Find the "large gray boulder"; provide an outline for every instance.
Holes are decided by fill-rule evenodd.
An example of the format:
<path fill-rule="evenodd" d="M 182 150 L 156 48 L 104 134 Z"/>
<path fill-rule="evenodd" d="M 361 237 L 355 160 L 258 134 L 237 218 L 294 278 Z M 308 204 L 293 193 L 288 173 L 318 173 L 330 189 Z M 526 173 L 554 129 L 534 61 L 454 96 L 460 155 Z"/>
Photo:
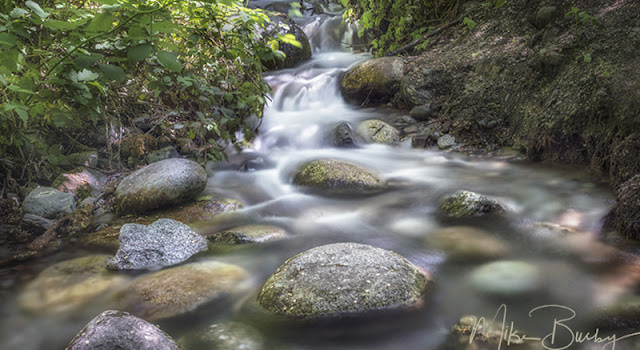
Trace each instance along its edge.
<path fill-rule="evenodd" d="M 249 276 L 247 271 L 238 266 L 214 261 L 205 261 L 171 268 L 146 275 L 137 279 L 125 290 L 115 295 L 115 302 L 121 305 L 123 309 L 129 310 L 138 316 L 151 321 L 169 318 L 191 312 L 203 305 L 215 301 L 221 300 L 237 291 L 242 291 L 245 283 Z"/>
<path fill-rule="evenodd" d="M 93 255 L 59 262 L 45 269 L 32 281 L 27 284 L 19 295 L 18 304 L 25 311 L 36 314 L 51 314 L 76 311 L 84 307 L 95 298 L 109 290 L 125 282 L 127 278 L 107 270 L 106 265 L 109 255 Z"/>
<path fill-rule="evenodd" d="M 456 218 L 469 217 L 475 217 L 501 213 L 506 212 L 506 209 L 497 201 L 486 196 L 473 192 L 462 190 L 443 198 L 439 206 L 439 210 L 447 216 Z"/>
<path fill-rule="evenodd" d="M 296 318 L 307 318 L 330 317 L 372 311 L 400 309 L 416 306 L 421 302 L 430 280 L 412 264 L 401 256 L 393 252 L 372 246 L 354 243 L 338 243 L 318 247 L 308 250 L 286 261 L 265 283 L 258 296 L 258 301 L 262 307 L 275 314 Z"/>
<path fill-rule="evenodd" d="M 174 158 L 153 163 L 138 170 L 125 178 L 118 186 L 116 190 L 116 209 L 119 214 L 141 213 L 162 207 L 173 205 L 193 198 L 203 191 L 207 183 L 207 175 L 205 169 L 196 162 L 184 159 Z"/>
<path fill-rule="evenodd" d="M 123 225 L 120 231 L 120 246 L 114 257 L 109 260 L 108 267 L 115 270 L 146 269 L 175 265 L 185 261 L 195 254 L 207 249 L 207 240 L 195 232 L 187 225 L 175 220 L 165 218 L 156 221 L 148 226 L 130 223 Z"/>
<path fill-rule="evenodd" d="M 72 212 L 76 209 L 76 204 L 72 194 L 62 192 L 56 189 L 49 187 L 38 187 L 29 193 L 25 199 L 22 208 L 25 213 L 32 214 L 49 219 L 58 219 Z"/>
<path fill-rule="evenodd" d="M 345 161 L 329 159 L 320 159 L 311 161 L 303 164 L 294 176 L 293 183 L 304 188 L 309 191 L 324 195 L 361 195 L 374 194 L 382 191 L 386 189 L 386 183 L 375 173 L 359 165 Z"/>
<path fill-rule="evenodd" d="M 180 348 L 172 338 L 156 326 L 144 320 L 122 311 L 108 310 L 97 316 L 92 320 L 76 335 L 67 348 L 69 350 L 180 350 Z"/>
<path fill-rule="evenodd" d="M 404 66 L 403 59 L 395 57 L 385 57 L 367 61 L 359 64 L 349 70 L 342 78 L 340 82 L 340 87 L 342 92 L 346 97 L 359 103 L 368 102 L 388 102 L 400 89 L 400 83 L 403 77 L 403 72 Z"/>

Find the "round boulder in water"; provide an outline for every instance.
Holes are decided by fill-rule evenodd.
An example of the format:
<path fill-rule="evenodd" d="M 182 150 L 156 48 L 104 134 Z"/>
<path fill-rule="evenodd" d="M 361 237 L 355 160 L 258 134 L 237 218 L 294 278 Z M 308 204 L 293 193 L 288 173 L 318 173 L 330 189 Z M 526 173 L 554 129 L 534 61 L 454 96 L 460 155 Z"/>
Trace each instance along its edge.
<path fill-rule="evenodd" d="M 207 183 L 207 175 L 205 169 L 197 163 L 186 159 L 173 158 L 153 163 L 138 170 L 125 178 L 118 186 L 116 190 L 116 208 L 119 214 L 139 213 L 179 203 L 193 198 L 203 191 Z"/>
<path fill-rule="evenodd" d="M 366 142 L 385 144 L 392 144 L 400 141 L 400 132 L 396 128 L 389 124 L 380 120 L 367 120 L 360 123 L 356 131 Z"/>
<path fill-rule="evenodd" d="M 459 218 L 464 217 L 475 217 L 506 212 L 505 208 L 497 201 L 480 194 L 469 191 L 459 191 L 442 199 L 439 206 L 439 210 L 447 216 Z"/>
<path fill-rule="evenodd" d="M 491 296 L 502 297 L 516 297 L 531 293 L 538 291 L 541 286 L 542 278 L 542 272 L 536 265 L 521 261 L 508 261 L 507 260 L 489 263 L 481 266 L 471 272 L 471 285 L 477 291 Z"/>
<path fill-rule="evenodd" d="M 207 249 L 207 240 L 195 232 L 188 226 L 178 221 L 170 219 L 160 219 L 147 226 L 131 223 L 123 225 L 120 231 L 120 246 L 114 257 L 108 261 L 108 268 L 117 270 L 144 269 L 175 265 L 185 261 L 195 254 Z"/>
<path fill-rule="evenodd" d="M 463 261 L 481 259 L 489 259 L 501 257 L 508 253 L 508 246 L 500 240 L 484 230 L 467 226 L 455 226 L 441 229 L 428 235 L 425 240 L 427 247 L 444 251 L 450 259 Z"/>
<path fill-rule="evenodd" d="M 354 243 L 337 243 L 314 248 L 304 252 L 288 260 L 266 281 L 258 296 L 258 301 L 262 307 L 275 314 L 297 318 L 309 318 L 330 317 L 371 311 L 400 309 L 419 305 L 431 281 L 412 264 L 403 257 L 393 252 L 372 246 Z"/>
<path fill-rule="evenodd" d="M 214 261 L 208 261 L 185 265 L 164 270 L 144 276 L 134 281 L 127 289 L 116 296 L 120 301 L 126 310 L 130 310 L 138 316 L 148 320 L 155 320 L 168 318 L 188 313 L 203 305 L 225 297 L 240 289 L 248 277 L 247 271 L 238 266 Z"/>
<path fill-rule="evenodd" d="M 293 181 L 295 185 L 303 187 L 313 192 L 326 195 L 359 195 L 374 194 L 383 191 L 386 187 L 386 183 L 380 179 L 378 175 L 367 169 L 359 165 L 344 161 L 328 159 L 321 159 L 304 163 L 294 176 Z"/>
<path fill-rule="evenodd" d="M 101 349 L 108 350 L 127 349 L 150 350 L 180 350 L 180 348 L 171 337 L 154 325 L 144 320 L 122 311 L 108 310 L 97 316 L 86 325 L 75 337 L 70 343 L 67 349 L 72 350 L 90 350 Z"/>
<path fill-rule="evenodd" d="M 27 284 L 18 299 L 19 304 L 22 309 L 34 313 L 56 313 L 74 311 L 85 305 L 93 299 L 113 287 L 126 281 L 125 277 L 118 275 L 107 270 L 106 265 L 109 255 L 93 255 L 60 262 L 43 270 L 34 280 Z"/>
<path fill-rule="evenodd" d="M 73 195 L 69 193 L 65 193 L 50 187 L 38 187 L 29 193 L 25 199 L 22 208 L 25 213 L 32 214 L 49 219 L 58 219 L 72 212 L 76 209 L 76 204 Z"/>
<path fill-rule="evenodd" d="M 348 71 L 342 78 L 340 82 L 340 87 L 342 92 L 347 98 L 355 100 L 359 103 L 368 102 L 388 102 L 400 89 L 400 83 L 403 77 L 404 64 L 403 59 L 395 57 L 385 57 L 367 61 L 359 64 Z"/>

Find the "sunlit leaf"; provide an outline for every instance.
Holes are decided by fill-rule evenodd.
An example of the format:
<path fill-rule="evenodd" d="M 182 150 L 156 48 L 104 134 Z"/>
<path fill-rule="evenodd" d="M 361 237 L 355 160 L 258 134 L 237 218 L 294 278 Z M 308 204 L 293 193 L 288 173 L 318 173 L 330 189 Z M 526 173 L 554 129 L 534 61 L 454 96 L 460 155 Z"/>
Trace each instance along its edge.
<path fill-rule="evenodd" d="M 29 7 L 36 15 L 42 18 L 45 18 L 49 16 L 49 13 L 46 12 L 42 10 L 42 8 L 36 3 L 32 1 L 26 1 L 25 4 L 25 6 Z"/>
<path fill-rule="evenodd" d="M 13 18 L 18 18 L 28 14 L 28 11 L 25 10 L 21 8 L 15 8 L 8 14 Z"/>

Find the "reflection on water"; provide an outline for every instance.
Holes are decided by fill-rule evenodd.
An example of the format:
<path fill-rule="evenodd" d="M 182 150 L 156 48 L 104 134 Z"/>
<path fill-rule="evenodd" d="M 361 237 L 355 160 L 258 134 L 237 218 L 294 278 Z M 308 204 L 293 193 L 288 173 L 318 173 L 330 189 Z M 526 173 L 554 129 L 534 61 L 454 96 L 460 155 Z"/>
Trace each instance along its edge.
<path fill-rule="evenodd" d="M 596 245 L 589 243 L 583 248 L 552 229 L 562 225 L 589 241 L 597 234 L 611 197 L 609 190 L 590 182 L 582 174 L 541 168 L 534 165 L 490 159 L 469 158 L 463 155 L 411 149 L 405 146 L 367 145 L 359 148 L 339 149 L 332 146 L 330 135 L 335 124 L 345 121 L 355 126 L 364 119 L 387 118 L 405 113 L 386 109 L 363 109 L 346 104 L 341 97 L 336 81 L 347 68 L 369 57 L 338 51 L 342 46 L 334 40 L 345 38 L 335 31 L 349 31 L 338 20 L 307 20 L 305 27 L 316 51 L 312 60 L 296 68 L 270 73 L 265 77 L 273 87 L 273 102 L 266 111 L 260 134 L 252 149 L 230 158 L 262 159 L 258 169 L 234 170 L 233 166 L 212 165 L 207 193 L 242 200 L 246 207 L 238 212 L 223 215 L 197 230 L 211 232 L 227 227 L 248 224 L 268 224 L 283 227 L 292 236 L 286 240 L 211 252 L 198 260 L 214 259 L 243 266 L 252 275 L 248 294 L 233 295 L 228 302 L 204 307 L 204 312 L 174 322 L 164 321 L 159 324 L 176 338 L 189 329 L 227 319 L 251 321 L 241 304 L 287 259 L 309 248 L 336 242 L 360 242 L 396 251 L 421 268 L 430 272 L 437 284 L 429 297 L 426 307 L 417 313 L 333 326 L 329 324 L 318 328 L 289 330 L 260 325 L 271 346 L 289 349 L 435 349 L 449 334 L 450 327 L 465 313 L 492 317 L 502 303 L 509 304 L 509 318 L 532 334 L 546 334 L 553 314 L 530 319 L 527 312 L 538 305 L 559 304 L 569 306 L 584 316 L 595 306 L 594 291 L 608 290 L 601 285 L 607 272 L 593 268 L 585 261 Z M 503 259 L 523 261 L 542 273 L 534 293 L 519 297 L 497 297 L 480 293 L 469 275 L 484 261 L 449 259 L 446 252 L 428 245 L 426 237 L 452 225 L 470 225 L 482 229 L 509 248 Z M 108 296 L 95 299 L 83 311 L 60 315 L 28 315 L 16 306 L 15 295 L 4 302 L 0 324 L 0 349 L 61 349 L 91 318 L 113 305 Z M 291 185 L 292 174 L 302 162 L 318 158 L 332 158 L 355 162 L 379 173 L 384 179 L 398 184 L 395 189 L 372 197 L 356 198 L 329 198 L 303 193 Z M 437 217 L 436 209 L 442 195 L 462 189 L 478 192 L 498 199 L 510 209 L 510 215 L 503 219 L 450 221 Z"/>

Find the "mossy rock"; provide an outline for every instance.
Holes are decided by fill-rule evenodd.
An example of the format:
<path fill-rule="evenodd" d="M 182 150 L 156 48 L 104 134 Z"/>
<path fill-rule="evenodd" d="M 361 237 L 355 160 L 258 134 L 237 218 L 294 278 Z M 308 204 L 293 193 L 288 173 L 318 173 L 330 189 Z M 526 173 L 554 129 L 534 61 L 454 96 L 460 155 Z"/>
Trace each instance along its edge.
<path fill-rule="evenodd" d="M 480 194 L 468 191 L 459 191 L 451 195 L 444 197 L 439 206 L 439 210 L 447 216 L 456 218 L 469 217 L 474 217 L 499 214 L 506 212 L 506 209 L 497 201 Z"/>
<path fill-rule="evenodd" d="M 86 305 L 92 300 L 112 288 L 125 282 L 127 278 L 107 270 L 106 266 L 109 256 L 105 255 L 93 255 L 60 262 L 45 269 L 32 281 L 26 285 L 19 297 L 18 302 L 21 308 L 29 312 L 39 314 L 45 314 L 77 311 Z"/>
<path fill-rule="evenodd" d="M 217 300 L 221 300 L 242 288 L 249 275 L 247 271 L 238 266 L 215 261 L 205 261 L 171 268 L 140 277 L 134 281 L 124 290 L 114 296 L 115 301 L 125 309 L 144 319 L 152 321 L 169 318 L 189 313 L 203 305 Z"/>
<path fill-rule="evenodd" d="M 303 164 L 294 176 L 293 181 L 294 185 L 300 186 L 309 191 L 323 195 L 337 196 L 348 195 L 366 195 L 379 193 L 386 189 L 386 184 L 378 175 L 367 169 L 359 165 L 345 161 L 329 159 L 323 159 L 319 160 L 314 160 Z"/>
<path fill-rule="evenodd" d="M 616 230 L 621 234 L 634 239 L 640 239 L 640 174 L 638 174 L 620 186 L 617 197 L 617 202 L 614 208 L 614 217 Z"/>
<path fill-rule="evenodd" d="M 231 244 L 262 243 L 286 238 L 287 234 L 285 230 L 278 227 L 266 225 L 245 225 L 223 230 L 207 236 L 209 240 L 219 244 Z"/>
<path fill-rule="evenodd" d="M 204 168 L 195 162 L 184 159 L 175 158 L 161 161 L 148 165 L 136 171 L 121 181 L 116 190 L 116 211 L 121 215 L 146 212 L 163 207 L 177 204 L 194 198 L 206 188 L 208 177 Z"/>
<path fill-rule="evenodd" d="M 274 314 L 292 318 L 312 319 L 385 310 L 394 310 L 415 307 L 421 303 L 425 292 L 431 281 L 412 264 L 403 257 L 393 252 L 372 246 L 354 243 L 338 243 L 318 247 L 308 250 L 286 261 L 265 283 L 258 296 L 258 302 L 264 308 Z"/>
<path fill-rule="evenodd" d="M 370 143 L 393 144 L 400 141 L 400 132 L 396 128 L 389 124 L 380 120 L 367 120 L 360 123 L 356 131 L 358 135 L 362 137 L 365 141 Z"/>
<path fill-rule="evenodd" d="M 358 64 L 347 72 L 342 78 L 340 82 L 340 87 L 343 94 L 348 98 L 360 103 L 367 102 L 388 102 L 400 89 L 400 83 L 403 77 L 403 72 L 404 66 L 403 59 L 395 57 L 385 57 L 371 60 Z"/>

